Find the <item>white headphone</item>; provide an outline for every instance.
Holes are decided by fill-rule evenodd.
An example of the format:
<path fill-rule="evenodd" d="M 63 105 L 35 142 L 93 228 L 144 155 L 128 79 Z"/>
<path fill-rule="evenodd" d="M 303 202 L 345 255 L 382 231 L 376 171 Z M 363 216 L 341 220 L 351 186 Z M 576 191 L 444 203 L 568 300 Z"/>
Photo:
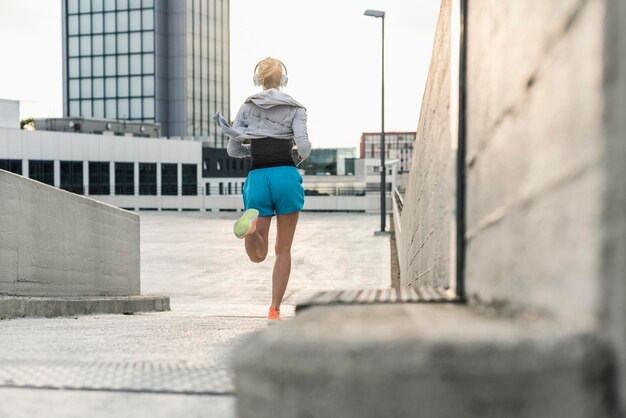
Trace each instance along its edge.
<path fill-rule="evenodd" d="M 288 82 L 287 69 L 283 62 L 278 60 L 276 61 L 280 62 L 280 63 L 284 70 L 284 72 L 281 77 L 280 83 L 281 87 L 285 87 L 286 86 Z M 262 84 L 260 80 L 257 72 L 259 65 L 258 63 L 255 67 L 254 71 L 253 82 L 255 86 L 261 86 Z"/>

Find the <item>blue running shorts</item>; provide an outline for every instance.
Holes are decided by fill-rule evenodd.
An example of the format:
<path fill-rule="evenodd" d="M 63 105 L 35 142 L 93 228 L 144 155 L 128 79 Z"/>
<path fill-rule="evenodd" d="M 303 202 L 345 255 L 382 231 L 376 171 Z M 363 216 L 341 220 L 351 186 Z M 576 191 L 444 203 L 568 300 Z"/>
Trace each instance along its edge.
<path fill-rule="evenodd" d="M 277 166 L 250 170 L 243 186 L 243 197 L 245 210 L 252 208 L 259 210 L 259 216 L 272 216 L 276 214 L 287 214 L 303 210 L 304 203 L 304 189 L 302 185 L 302 177 L 295 166 Z"/>

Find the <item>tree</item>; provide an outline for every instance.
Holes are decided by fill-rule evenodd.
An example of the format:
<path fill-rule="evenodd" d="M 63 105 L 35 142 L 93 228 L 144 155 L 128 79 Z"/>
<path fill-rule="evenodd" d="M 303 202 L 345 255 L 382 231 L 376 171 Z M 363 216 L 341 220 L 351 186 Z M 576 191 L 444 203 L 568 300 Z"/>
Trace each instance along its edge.
<path fill-rule="evenodd" d="M 34 129 L 34 118 L 30 117 L 20 121 L 20 128 L 23 129 Z"/>

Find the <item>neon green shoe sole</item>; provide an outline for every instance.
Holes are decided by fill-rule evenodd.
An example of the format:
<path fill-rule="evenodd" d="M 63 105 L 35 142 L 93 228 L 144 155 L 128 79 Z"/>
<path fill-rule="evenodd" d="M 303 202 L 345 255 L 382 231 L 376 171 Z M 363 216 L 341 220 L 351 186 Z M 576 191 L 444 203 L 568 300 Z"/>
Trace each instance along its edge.
<path fill-rule="evenodd" d="M 236 238 L 242 239 L 254 232 L 256 229 L 256 225 L 259 213 L 259 211 L 255 209 L 247 209 L 242 215 L 235 223 L 233 228 L 234 234 L 238 237 Z"/>

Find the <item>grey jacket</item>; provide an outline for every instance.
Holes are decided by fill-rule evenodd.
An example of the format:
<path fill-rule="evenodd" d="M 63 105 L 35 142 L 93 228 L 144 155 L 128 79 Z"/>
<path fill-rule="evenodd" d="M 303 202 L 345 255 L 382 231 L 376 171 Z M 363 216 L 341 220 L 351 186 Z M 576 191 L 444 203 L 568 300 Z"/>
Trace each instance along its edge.
<path fill-rule="evenodd" d="M 244 140 L 268 137 L 289 140 L 295 140 L 298 152 L 303 160 L 309 156 L 311 148 L 307 132 L 307 118 L 306 109 L 290 96 L 276 89 L 268 89 L 247 98 L 237 114 L 232 128 L 219 112 L 214 115 L 214 120 L 216 124 L 224 133 L 230 137 L 227 147 L 228 154 L 232 157 L 242 158 L 251 157 L 250 144 L 243 144 Z"/>

